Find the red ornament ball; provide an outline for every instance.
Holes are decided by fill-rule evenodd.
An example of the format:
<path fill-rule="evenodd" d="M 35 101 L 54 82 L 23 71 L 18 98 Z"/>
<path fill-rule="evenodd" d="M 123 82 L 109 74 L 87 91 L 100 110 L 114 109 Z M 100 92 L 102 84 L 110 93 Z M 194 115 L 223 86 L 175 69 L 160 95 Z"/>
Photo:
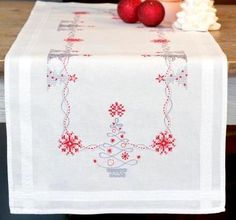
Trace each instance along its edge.
<path fill-rule="evenodd" d="M 118 5 L 117 10 L 118 14 L 123 21 L 127 23 L 134 23 L 138 21 L 138 7 L 141 3 L 141 0 L 121 0 Z"/>
<path fill-rule="evenodd" d="M 138 17 L 139 21 L 143 23 L 144 25 L 152 27 L 155 26 L 159 25 L 163 20 L 165 15 L 165 11 L 164 7 L 159 1 L 155 0 L 147 0 L 149 1 L 142 2 L 139 7 L 138 10 Z"/>

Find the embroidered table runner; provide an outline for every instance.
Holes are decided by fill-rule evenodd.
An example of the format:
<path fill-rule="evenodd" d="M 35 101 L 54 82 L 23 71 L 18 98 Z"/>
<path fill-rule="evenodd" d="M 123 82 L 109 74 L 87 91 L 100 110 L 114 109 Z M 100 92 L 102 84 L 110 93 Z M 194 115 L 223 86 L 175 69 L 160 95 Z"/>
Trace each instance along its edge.
<path fill-rule="evenodd" d="M 51 3 L 37 2 L 27 22 L 7 55 L 5 70 L 7 131 L 8 137 L 8 165 L 10 208 L 12 213 L 145 213 L 212 213 L 224 211 L 225 199 L 225 148 L 227 61 L 224 54 L 209 33 L 181 32 L 165 26 L 147 28 L 140 24 L 125 24 L 116 15 L 116 5 L 108 4 Z"/>

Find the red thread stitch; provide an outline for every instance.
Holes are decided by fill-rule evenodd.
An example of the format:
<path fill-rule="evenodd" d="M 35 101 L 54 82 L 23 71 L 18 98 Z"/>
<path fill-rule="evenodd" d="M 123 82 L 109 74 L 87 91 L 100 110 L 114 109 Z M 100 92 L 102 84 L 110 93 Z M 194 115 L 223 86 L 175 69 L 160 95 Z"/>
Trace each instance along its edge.
<path fill-rule="evenodd" d="M 108 110 L 110 114 L 112 117 L 117 116 L 122 117 L 125 111 L 125 109 L 123 105 L 118 103 L 119 102 L 116 102 L 110 106 L 109 110 Z"/>
<path fill-rule="evenodd" d="M 79 148 L 83 147 L 82 146 L 81 141 L 78 137 L 77 135 L 76 135 L 72 132 L 66 131 L 61 137 L 59 140 L 59 149 L 61 149 L 61 151 L 67 155 L 69 154 L 74 155 L 74 154 L 79 152 Z"/>
<path fill-rule="evenodd" d="M 171 151 L 175 146 L 175 139 L 172 134 L 167 131 L 164 131 L 157 135 L 153 141 L 152 146 L 153 149 L 157 152 L 161 154 L 166 154 Z"/>

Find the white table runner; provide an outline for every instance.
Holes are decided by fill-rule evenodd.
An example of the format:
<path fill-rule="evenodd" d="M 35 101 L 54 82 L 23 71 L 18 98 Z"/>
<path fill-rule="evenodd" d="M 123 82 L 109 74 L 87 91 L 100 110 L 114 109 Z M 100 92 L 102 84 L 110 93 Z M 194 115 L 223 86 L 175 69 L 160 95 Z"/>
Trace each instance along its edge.
<path fill-rule="evenodd" d="M 29 19 L 6 57 L 5 75 L 6 87 L 6 111 L 8 142 L 8 165 L 10 208 L 12 213 L 192 213 L 212 213 L 224 211 L 225 201 L 225 145 L 227 73 L 227 61 L 224 54 L 209 33 L 200 33 L 182 32 L 167 27 L 147 28 L 140 24 L 126 24 L 120 21 L 116 14 L 116 6 L 111 4 L 82 4 L 70 3 L 66 4 L 37 2 Z"/>

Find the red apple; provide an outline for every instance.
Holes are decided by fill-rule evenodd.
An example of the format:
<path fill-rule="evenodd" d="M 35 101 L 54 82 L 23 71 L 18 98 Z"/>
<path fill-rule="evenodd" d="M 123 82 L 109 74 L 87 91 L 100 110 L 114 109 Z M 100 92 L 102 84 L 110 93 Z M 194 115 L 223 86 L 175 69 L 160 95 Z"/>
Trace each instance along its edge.
<path fill-rule="evenodd" d="M 138 8 L 138 17 L 139 21 L 143 23 L 144 25 L 153 27 L 158 25 L 163 21 L 165 14 L 165 10 L 163 6 L 159 1 L 155 0 L 147 0 L 149 1 L 142 2 Z"/>
<path fill-rule="evenodd" d="M 141 0 L 121 0 L 118 5 L 117 10 L 118 14 L 123 21 L 127 23 L 134 23 L 138 21 L 138 7 L 141 3 Z"/>

